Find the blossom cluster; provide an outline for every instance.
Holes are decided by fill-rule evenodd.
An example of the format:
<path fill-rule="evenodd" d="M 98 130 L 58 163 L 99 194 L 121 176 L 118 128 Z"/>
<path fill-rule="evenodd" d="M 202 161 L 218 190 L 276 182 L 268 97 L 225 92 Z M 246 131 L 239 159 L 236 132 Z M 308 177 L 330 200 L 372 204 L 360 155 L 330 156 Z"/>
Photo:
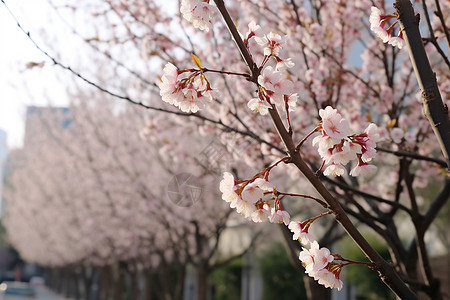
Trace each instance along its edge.
<path fill-rule="evenodd" d="M 309 249 L 302 247 L 303 250 L 300 252 L 299 259 L 305 268 L 305 272 L 311 277 L 318 281 L 318 283 L 330 288 L 336 288 L 341 291 L 344 283 L 339 279 L 340 271 L 342 264 L 334 263 L 335 257 L 331 254 L 330 250 L 324 247 L 320 248 L 318 242 L 314 240 L 310 233 L 308 232 L 309 228 L 313 221 L 326 214 L 324 214 L 315 218 L 307 220 L 303 222 L 291 221 L 288 227 L 293 233 L 293 240 L 298 240 L 305 246 L 310 245 Z"/>
<path fill-rule="evenodd" d="M 258 93 L 258 97 L 250 100 L 247 105 L 253 111 L 258 112 L 262 115 L 266 115 L 273 104 L 283 108 L 287 107 L 288 111 L 294 111 L 297 103 L 298 97 L 297 93 L 294 93 L 294 85 L 285 72 L 286 69 L 295 66 L 290 58 L 284 59 L 280 58 L 280 51 L 287 41 L 287 36 L 281 36 L 273 31 L 263 35 L 261 28 L 253 22 L 248 25 L 249 29 L 244 39 L 244 43 L 248 45 L 250 39 L 254 38 L 256 42 L 262 49 L 264 56 L 261 66 L 262 72 L 258 77 L 258 82 L 259 88 Z M 269 57 L 275 59 L 276 63 L 275 67 L 265 64 L 269 61 Z"/>
<path fill-rule="evenodd" d="M 290 221 L 290 217 L 287 211 L 283 210 L 279 199 L 276 195 L 276 191 L 267 179 L 263 178 L 255 178 L 250 180 L 240 181 L 236 181 L 231 173 L 225 172 L 222 180 L 220 183 L 220 190 L 222 193 L 222 199 L 230 204 L 230 208 L 235 208 L 238 213 L 247 218 L 255 222 L 262 222 L 266 217 L 272 223 L 283 223 L 287 226 Z"/>
<path fill-rule="evenodd" d="M 200 70 L 188 70 L 195 72 L 186 78 L 179 78 L 179 75 L 186 70 L 180 72 L 173 64 L 167 63 L 163 70 L 164 74 L 159 85 L 161 96 L 163 101 L 177 107 L 184 112 L 190 112 L 195 113 L 207 103 L 212 101 L 214 93 L 207 79 Z"/>
<path fill-rule="evenodd" d="M 340 271 L 343 264 L 334 262 L 335 258 L 339 260 L 345 260 L 338 255 L 332 255 L 329 249 L 325 248 L 319 248 L 318 243 L 309 232 L 310 225 L 317 219 L 328 214 L 328 212 L 302 222 L 290 221 L 290 217 L 288 212 L 282 209 L 278 196 L 285 193 L 278 192 L 274 186 L 267 180 L 269 170 L 265 169 L 251 179 L 240 181 L 236 180 L 231 173 L 225 172 L 220 183 L 220 190 L 222 193 L 222 199 L 243 216 L 255 222 L 261 222 L 266 218 L 273 223 L 283 223 L 293 232 L 293 240 L 298 240 L 304 246 L 310 245 L 309 249 L 304 248 L 300 253 L 299 258 L 305 268 L 305 272 L 326 287 L 333 288 L 342 289 L 343 284 L 339 277 Z"/>
<path fill-rule="evenodd" d="M 334 256 L 330 252 L 330 250 L 324 247 L 320 248 L 317 241 L 310 242 L 310 248 L 308 249 L 304 248 L 300 253 L 299 258 L 305 268 L 305 272 L 311 277 L 318 281 L 319 284 L 323 285 L 327 288 L 336 288 L 339 290 L 341 290 L 343 286 L 343 282 L 339 278 L 340 273 L 342 265 L 334 262 Z"/>
<path fill-rule="evenodd" d="M 287 105 L 289 111 L 295 110 L 296 104 L 299 96 L 293 92 L 293 82 L 287 79 L 284 74 L 271 66 L 267 66 L 263 71 L 261 75 L 258 76 L 258 83 L 261 87 L 258 98 L 251 99 L 248 103 L 248 107 L 253 111 L 257 111 L 262 115 L 268 114 L 268 108 L 271 108 L 270 102 L 283 108 Z"/>
<path fill-rule="evenodd" d="M 313 145 L 318 145 L 318 151 L 325 164 L 328 165 L 324 172 L 324 175 L 340 176 L 346 173 L 345 165 L 356 158 L 358 161 L 357 165 L 350 171 L 350 175 L 355 176 L 366 174 L 375 171 L 376 167 L 367 163 L 376 155 L 375 145 L 380 139 L 377 126 L 372 123 L 367 127 L 363 133 L 359 134 L 350 135 L 349 124 L 347 120 L 343 118 L 336 110 L 329 106 L 325 107 L 327 108 L 319 110 L 319 114 L 322 119 L 317 128 L 322 134 L 313 139 Z"/>
<path fill-rule="evenodd" d="M 371 14 L 369 18 L 370 25 L 370 29 L 384 42 L 382 43 L 388 43 L 394 46 L 396 46 L 401 50 L 405 44 L 405 42 L 403 38 L 403 34 L 400 28 L 397 36 L 393 36 L 391 35 L 394 25 L 397 24 L 397 21 L 395 22 L 386 29 L 384 27 L 389 19 L 396 17 L 393 15 L 382 15 L 381 11 L 375 7 L 371 7 Z"/>
<path fill-rule="evenodd" d="M 194 27 L 208 32 L 212 25 L 211 23 L 212 13 L 212 5 L 209 4 L 209 1 L 197 0 L 182 0 L 181 3 L 180 11 L 183 17 L 188 21 L 193 24 Z"/>

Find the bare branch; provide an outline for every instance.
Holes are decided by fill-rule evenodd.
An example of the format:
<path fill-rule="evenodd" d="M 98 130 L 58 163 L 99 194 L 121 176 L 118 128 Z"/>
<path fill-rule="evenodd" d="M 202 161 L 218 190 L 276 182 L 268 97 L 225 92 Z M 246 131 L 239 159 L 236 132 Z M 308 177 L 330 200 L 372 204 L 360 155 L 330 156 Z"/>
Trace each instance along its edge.
<path fill-rule="evenodd" d="M 398 18 L 411 61 L 417 78 L 418 83 L 422 93 L 424 112 L 428 119 L 438 140 L 440 146 L 447 163 L 447 168 L 450 169 L 450 160 L 449 156 L 450 150 L 450 123 L 448 113 L 448 108 L 444 105 L 437 85 L 436 76 L 432 70 L 423 44 L 418 25 L 418 18 L 414 15 L 414 11 L 410 0 L 396 0 L 394 6 L 397 12 Z"/>

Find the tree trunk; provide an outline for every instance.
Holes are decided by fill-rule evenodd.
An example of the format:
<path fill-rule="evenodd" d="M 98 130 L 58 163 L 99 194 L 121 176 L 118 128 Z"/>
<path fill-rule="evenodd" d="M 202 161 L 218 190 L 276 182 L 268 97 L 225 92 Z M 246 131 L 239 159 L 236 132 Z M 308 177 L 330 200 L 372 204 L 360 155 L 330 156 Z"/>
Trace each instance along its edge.
<path fill-rule="evenodd" d="M 315 299 L 326 300 L 331 299 L 331 295 L 330 290 L 321 285 L 311 277 L 306 274 L 303 274 L 303 279 L 307 295 L 307 298 L 311 300 L 317 300 Z"/>
<path fill-rule="evenodd" d="M 151 270 L 147 269 L 148 270 L 144 270 L 145 282 L 145 295 L 144 299 L 147 300 L 152 300 L 152 294 L 153 290 L 152 288 L 153 278 L 153 273 Z"/>
<path fill-rule="evenodd" d="M 130 299 L 138 299 L 138 279 L 137 272 L 136 270 L 132 270 L 129 274 L 130 276 Z"/>
<path fill-rule="evenodd" d="M 114 273 L 113 275 L 114 270 L 112 266 L 105 266 L 100 268 L 99 272 L 98 287 L 98 299 L 103 300 L 107 300 L 111 299 L 112 295 L 115 291 L 115 284 Z"/>
<path fill-rule="evenodd" d="M 89 273 L 86 267 L 82 267 L 82 276 L 84 288 L 84 299 L 87 300 L 91 300 L 92 279 L 92 274 L 89 274 Z"/>
<path fill-rule="evenodd" d="M 123 268 L 122 263 L 119 263 L 119 265 L 117 271 L 118 274 L 117 275 L 115 283 L 113 299 L 116 300 L 121 300 L 125 289 L 125 271 Z"/>
<path fill-rule="evenodd" d="M 207 285 L 208 270 L 207 265 L 205 262 L 201 262 L 197 267 L 197 271 L 198 289 L 198 295 L 197 299 L 200 300 L 206 300 L 207 298 L 207 294 L 208 288 L 207 290 L 208 284 Z"/>
<path fill-rule="evenodd" d="M 175 291 L 174 300 L 181 300 L 183 297 L 184 285 L 184 281 L 186 273 L 186 265 L 181 265 L 180 268 L 180 273 L 178 277 L 178 281 L 177 286 Z"/>

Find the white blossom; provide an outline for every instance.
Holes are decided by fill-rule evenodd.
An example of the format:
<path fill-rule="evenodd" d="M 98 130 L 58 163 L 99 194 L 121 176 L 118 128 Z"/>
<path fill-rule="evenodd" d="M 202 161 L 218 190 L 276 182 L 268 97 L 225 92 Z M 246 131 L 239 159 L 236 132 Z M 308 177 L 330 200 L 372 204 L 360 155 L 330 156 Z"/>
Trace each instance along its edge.
<path fill-rule="evenodd" d="M 212 25 L 211 23 L 212 13 L 212 6 L 208 3 L 201 0 L 182 0 L 181 3 L 180 11 L 186 20 L 193 24 L 193 26 L 201 30 L 209 31 Z"/>

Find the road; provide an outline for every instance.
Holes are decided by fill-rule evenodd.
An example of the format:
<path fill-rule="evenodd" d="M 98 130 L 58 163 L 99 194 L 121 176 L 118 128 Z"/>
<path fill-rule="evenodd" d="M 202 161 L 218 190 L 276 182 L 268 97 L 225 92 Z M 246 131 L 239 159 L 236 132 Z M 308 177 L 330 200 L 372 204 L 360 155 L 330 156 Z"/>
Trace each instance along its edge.
<path fill-rule="evenodd" d="M 36 299 L 43 300 L 68 300 L 70 299 L 61 296 L 52 291 L 48 288 L 44 286 L 37 286 L 36 288 L 35 286 L 36 298 Z"/>

